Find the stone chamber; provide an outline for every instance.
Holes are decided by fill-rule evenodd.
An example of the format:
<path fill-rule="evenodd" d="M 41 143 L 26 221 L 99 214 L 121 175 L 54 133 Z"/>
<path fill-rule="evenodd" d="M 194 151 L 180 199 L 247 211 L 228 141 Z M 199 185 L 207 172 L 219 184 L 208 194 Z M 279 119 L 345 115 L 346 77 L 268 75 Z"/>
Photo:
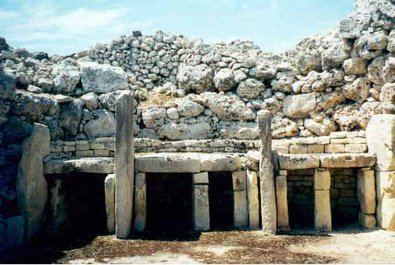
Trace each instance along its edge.
<path fill-rule="evenodd" d="M 0 252 L 26 243 L 48 232 L 71 230 L 113 234 L 120 239 L 146 234 L 179 233 L 219 230 L 261 230 L 268 234 L 285 233 L 292 230 L 307 229 L 325 233 L 357 222 L 364 229 L 395 229 L 395 2 L 391 0 L 357 0 L 355 13 L 342 20 L 332 33 L 303 39 L 293 50 L 278 54 L 264 53 L 251 42 L 236 41 L 229 43 L 206 44 L 180 36 L 159 32 L 151 36 L 144 36 L 138 32 L 69 56 L 53 56 L 10 47 L 0 36 Z"/>

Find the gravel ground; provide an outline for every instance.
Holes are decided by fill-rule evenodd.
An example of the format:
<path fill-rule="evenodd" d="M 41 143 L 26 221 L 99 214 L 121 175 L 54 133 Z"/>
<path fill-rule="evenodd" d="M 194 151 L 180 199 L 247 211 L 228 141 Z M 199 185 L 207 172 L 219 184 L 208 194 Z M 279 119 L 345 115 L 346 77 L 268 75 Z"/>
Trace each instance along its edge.
<path fill-rule="evenodd" d="M 367 231 L 350 227 L 330 234 L 321 234 L 305 231 L 294 231 L 289 234 L 272 236 L 266 235 L 259 231 L 224 231 L 186 234 L 182 236 L 178 235 L 147 235 L 127 240 L 119 240 L 110 235 L 94 236 L 87 236 L 76 240 L 73 236 L 53 235 L 34 243 L 23 249 L 19 249 L 9 253 L 6 257 L 0 258 L 0 263 L 133 263 L 170 263 L 185 264 L 208 263 L 344 263 L 390 263 L 395 261 L 395 253 L 392 249 L 395 245 L 395 233 L 379 230 L 373 230 Z"/>

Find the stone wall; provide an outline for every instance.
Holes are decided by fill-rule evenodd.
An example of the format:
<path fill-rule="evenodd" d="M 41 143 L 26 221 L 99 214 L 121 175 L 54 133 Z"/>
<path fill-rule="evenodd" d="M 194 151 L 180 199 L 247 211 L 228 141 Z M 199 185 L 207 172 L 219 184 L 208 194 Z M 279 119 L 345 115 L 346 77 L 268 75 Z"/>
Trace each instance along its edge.
<path fill-rule="evenodd" d="M 107 44 L 99 44 L 93 49 L 68 56 L 48 56 L 44 53 L 30 53 L 23 49 L 14 49 L 5 44 L 0 52 L 0 65 L 17 80 L 18 86 L 15 103 L 10 106 L 11 115 L 22 116 L 26 122 L 42 122 L 50 127 L 52 140 L 82 140 L 113 135 L 115 102 L 123 90 L 134 89 L 136 101 L 135 135 L 141 138 L 157 138 L 167 140 L 208 139 L 214 138 L 257 139 L 259 131 L 255 128 L 257 113 L 262 110 L 269 110 L 274 116 L 272 128 L 274 138 L 320 136 L 328 135 L 334 131 L 348 131 L 365 129 L 371 116 L 375 114 L 394 112 L 394 68 L 395 37 L 393 16 L 395 5 L 389 0 L 363 1 L 359 2 L 355 13 L 340 22 L 336 30 L 327 34 L 304 39 L 293 50 L 280 54 L 263 53 L 257 46 L 250 42 L 235 41 L 230 43 L 205 44 L 200 40 L 192 40 L 180 35 L 175 35 L 159 32 L 151 36 L 135 32 L 129 36 L 123 36 Z"/>

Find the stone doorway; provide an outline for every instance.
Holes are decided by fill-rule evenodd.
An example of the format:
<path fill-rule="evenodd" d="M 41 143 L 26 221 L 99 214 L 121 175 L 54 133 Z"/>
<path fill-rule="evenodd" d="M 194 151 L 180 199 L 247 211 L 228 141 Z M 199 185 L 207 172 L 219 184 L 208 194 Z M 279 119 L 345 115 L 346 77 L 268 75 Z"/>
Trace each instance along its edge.
<path fill-rule="evenodd" d="M 290 228 L 293 229 L 314 228 L 314 169 L 306 169 L 302 170 L 292 170 L 288 171 L 287 179 L 288 197 L 289 221 Z"/>
<path fill-rule="evenodd" d="M 184 173 L 146 173 L 147 197 L 147 212 L 146 227 L 145 231 L 150 232 L 158 232 L 181 233 L 191 231 L 193 230 L 192 217 L 192 174 Z"/>
<path fill-rule="evenodd" d="M 66 174 L 46 175 L 48 183 L 49 194 L 48 219 L 49 228 L 55 230 L 64 230 L 87 234 L 90 233 L 106 233 L 107 230 L 104 185 L 103 185 L 106 174 L 82 173 L 74 173 L 72 174 Z"/>
<path fill-rule="evenodd" d="M 360 203 L 358 199 L 357 192 L 357 169 L 349 168 L 351 169 L 334 169 L 330 170 L 331 176 L 331 189 L 330 187 L 331 204 L 332 224 L 334 229 L 353 224 L 358 222 L 358 215 L 360 208 Z"/>
<path fill-rule="evenodd" d="M 232 172 L 209 172 L 209 191 L 210 213 L 210 224 L 211 230 L 229 230 L 234 228 L 234 200 L 232 178 Z"/>

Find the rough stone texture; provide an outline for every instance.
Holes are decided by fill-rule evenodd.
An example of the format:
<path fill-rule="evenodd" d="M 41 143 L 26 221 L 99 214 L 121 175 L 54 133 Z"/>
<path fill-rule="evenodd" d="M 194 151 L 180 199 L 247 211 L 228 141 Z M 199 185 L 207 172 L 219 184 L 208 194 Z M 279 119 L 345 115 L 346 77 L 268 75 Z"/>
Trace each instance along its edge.
<path fill-rule="evenodd" d="M 99 105 L 99 100 L 98 96 L 94 93 L 92 92 L 88 92 L 90 93 L 85 94 L 82 96 L 80 98 L 86 107 L 90 110 L 95 110 Z"/>
<path fill-rule="evenodd" d="M 304 94 L 302 95 L 294 95 L 285 97 L 284 102 L 284 106 L 283 110 L 285 115 L 291 118 L 301 118 L 305 117 L 315 108 L 316 104 L 316 99 L 314 95 L 312 94 Z"/>
<path fill-rule="evenodd" d="M 373 156 L 368 154 L 338 154 L 326 155 L 327 154 L 320 156 L 320 159 L 321 167 L 328 168 L 351 168 L 370 167 L 374 165 L 377 159 Z"/>
<path fill-rule="evenodd" d="M 279 165 L 281 169 L 291 170 L 302 169 L 314 168 L 318 168 L 320 164 L 320 161 L 318 157 L 311 155 L 288 155 L 282 154 L 278 157 L 279 161 Z"/>
<path fill-rule="evenodd" d="M 331 231 L 332 229 L 331 204 L 330 206 L 330 194 L 329 190 L 314 190 L 314 211 L 315 229 L 319 231 Z"/>
<path fill-rule="evenodd" d="M 247 198 L 247 174 L 245 170 L 240 170 L 232 173 L 233 189 L 233 198 L 234 224 L 235 228 L 247 228 L 249 225 L 248 201 Z"/>
<path fill-rule="evenodd" d="M 380 100 L 382 103 L 383 112 L 386 114 L 395 114 L 395 83 L 387 83 L 381 88 L 380 99 Z"/>
<path fill-rule="evenodd" d="M 115 163 L 114 158 L 104 157 L 87 157 L 89 158 L 71 159 L 55 159 L 48 161 L 44 164 L 44 170 L 45 174 L 66 174 L 75 172 L 86 173 L 97 173 L 110 174 L 115 172 Z"/>
<path fill-rule="evenodd" d="M 179 83 L 179 88 L 186 90 L 191 90 L 200 93 L 210 90 L 214 86 L 213 81 L 213 69 L 204 64 L 195 66 L 184 65 L 180 65 L 177 75 L 177 79 Z"/>
<path fill-rule="evenodd" d="M 376 171 L 376 185 L 377 203 L 378 201 L 377 210 L 377 218 L 378 224 L 381 228 L 389 230 L 395 231 L 395 195 L 394 197 L 395 191 L 395 171 L 390 171 L 386 172 L 382 171 Z"/>
<path fill-rule="evenodd" d="M 115 132 L 115 119 L 114 115 L 110 112 L 106 110 L 102 109 L 93 112 L 93 116 L 95 116 L 95 119 L 93 119 L 86 123 L 84 127 L 84 132 L 90 137 L 98 138 L 99 137 L 113 136 Z"/>
<path fill-rule="evenodd" d="M 252 78 L 250 78 L 245 80 L 240 83 L 237 89 L 237 94 L 242 98 L 252 99 L 257 97 L 264 91 L 265 87 L 264 83 Z"/>
<path fill-rule="evenodd" d="M 133 111 L 133 96 L 131 92 L 130 94 L 123 94 L 119 99 L 116 105 L 116 128 L 115 141 L 116 163 L 116 191 L 115 195 L 116 221 L 116 237 L 124 239 L 128 237 L 131 229 L 132 218 L 134 183 L 134 157 L 133 134 L 133 118 L 129 116 Z"/>
<path fill-rule="evenodd" d="M 80 81 L 80 74 L 79 70 L 77 66 L 73 61 L 69 59 L 64 59 L 60 64 L 55 67 L 54 67 L 53 71 L 56 75 L 53 81 L 54 86 L 54 90 L 59 93 L 74 93 L 76 86 Z"/>
<path fill-rule="evenodd" d="M 350 84 L 347 84 L 343 89 L 344 94 L 345 98 L 353 100 L 357 102 L 363 102 L 368 98 L 370 85 L 370 81 L 366 78 L 359 78 Z"/>
<path fill-rule="evenodd" d="M 278 175 L 280 176 L 276 176 L 276 192 L 277 214 L 277 225 L 279 230 L 282 231 L 286 231 L 290 229 L 289 224 L 288 205 L 287 192 L 288 194 L 287 187 L 287 176 L 285 175 L 286 176 Z"/>
<path fill-rule="evenodd" d="M 372 116 L 366 131 L 366 135 L 369 153 L 376 155 L 377 161 L 376 168 L 381 171 L 388 171 L 395 170 L 395 115 L 384 114 L 382 115 L 376 115 Z"/>
<path fill-rule="evenodd" d="M 354 57 L 356 58 L 351 58 L 344 61 L 343 66 L 346 75 L 362 75 L 367 73 L 367 60 L 364 59 L 359 57 Z"/>
<path fill-rule="evenodd" d="M 192 154 L 184 155 L 186 154 L 168 153 L 163 153 L 161 154 L 152 154 L 140 156 L 136 157 L 135 163 L 135 167 L 136 171 L 142 172 L 161 173 L 194 173 L 201 172 L 200 156 L 196 154 Z"/>
<path fill-rule="evenodd" d="M 209 199 L 208 172 L 202 172 L 204 173 L 193 174 L 193 195 L 192 193 L 193 203 L 192 207 L 193 215 L 193 222 L 194 230 L 199 231 L 205 231 L 210 230 L 210 216 Z"/>
<path fill-rule="evenodd" d="M 63 182 L 61 177 L 52 177 L 49 183 L 49 210 L 50 208 L 47 218 L 50 229 L 56 230 L 60 228 L 67 220 L 67 214 L 65 200 L 65 195 L 63 192 Z"/>
<path fill-rule="evenodd" d="M 146 203 L 147 205 L 147 193 L 146 188 L 147 190 L 146 181 L 146 174 L 144 173 L 136 173 L 135 178 L 135 185 L 134 214 L 135 218 L 134 223 L 134 231 L 138 232 L 142 232 L 144 231 L 146 226 L 147 210 Z"/>
<path fill-rule="evenodd" d="M 375 177 L 375 172 L 372 170 L 366 169 L 362 169 L 358 171 L 357 186 L 357 193 L 361 208 L 361 212 L 364 214 L 374 214 L 376 209 L 376 200 Z"/>
<path fill-rule="evenodd" d="M 329 170 L 318 168 L 319 169 L 315 169 L 314 176 L 314 189 L 317 190 L 329 190 L 330 188 L 331 180 L 331 176 Z"/>
<path fill-rule="evenodd" d="M 241 168 L 242 164 L 240 158 L 238 154 L 202 154 L 200 155 L 201 163 L 201 170 L 204 171 L 235 171 Z"/>
<path fill-rule="evenodd" d="M 105 201 L 107 219 L 107 230 L 109 234 L 114 234 L 115 232 L 115 180 L 116 182 L 115 174 L 109 174 L 105 179 L 104 183 Z"/>
<path fill-rule="evenodd" d="M 177 106 L 178 114 L 182 117 L 184 117 L 189 118 L 198 116 L 204 111 L 204 107 L 197 103 L 193 101 L 189 100 L 179 100 L 181 101 L 177 101 Z"/>
<path fill-rule="evenodd" d="M 104 65 L 93 62 L 85 62 L 80 64 L 81 70 L 81 79 L 83 90 L 86 92 L 105 93 L 118 90 L 125 90 L 129 88 L 127 77 L 122 68 L 112 66 L 108 65 Z"/>
<path fill-rule="evenodd" d="M 367 229 L 372 229 L 376 227 L 376 219 L 374 215 L 370 214 L 365 214 L 361 212 L 359 212 L 358 219 L 359 224 L 363 227 Z"/>
<path fill-rule="evenodd" d="M 271 147 L 272 147 L 271 128 L 271 114 L 268 112 L 261 112 L 258 117 L 258 122 L 260 133 L 260 138 L 261 142 L 260 153 L 261 155 L 259 163 L 260 184 L 261 200 L 261 210 L 262 226 L 262 230 L 267 233 L 274 234 L 277 232 L 277 214 L 276 205 L 275 184 L 273 162 Z"/>
<path fill-rule="evenodd" d="M 41 124 L 35 123 L 33 129 L 31 136 L 23 142 L 23 154 L 19 164 L 18 171 L 17 182 L 16 184 L 18 196 L 18 203 L 20 211 L 23 215 L 25 220 L 25 240 L 29 241 L 39 232 L 42 227 L 44 220 L 44 214 L 47 197 L 47 183 L 44 176 L 43 164 L 43 160 L 50 152 L 49 144 L 50 142 L 50 137 L 48 128 Z"/>
<path fill-rule="evenodd" d="M 383 77 L 384 82 L 389 83 L 395 82 L 395 57 L 389 57 L 384 66 L 382 71 Z"/>
<path fill-rule="evenodd" d="M 235 86 L 234 76 L 232 70 L 230 69 L 225 69 L 227 68 L 223 69 L 220 69 L 215 75 L 213 80 L 216 88 L 220 91 L 227 91 L 231 89 Z"/>
<path fill-rule="evenodd" d="M 260 205 L 259 196 L 259 181 L 258 176 L 256 172 L 251 170 L 247 170 L 247 193 L 248 201 L 249 223 L 249 228 L 252 229 L 259 229 L 260 218 L 259 203 Z"/>

